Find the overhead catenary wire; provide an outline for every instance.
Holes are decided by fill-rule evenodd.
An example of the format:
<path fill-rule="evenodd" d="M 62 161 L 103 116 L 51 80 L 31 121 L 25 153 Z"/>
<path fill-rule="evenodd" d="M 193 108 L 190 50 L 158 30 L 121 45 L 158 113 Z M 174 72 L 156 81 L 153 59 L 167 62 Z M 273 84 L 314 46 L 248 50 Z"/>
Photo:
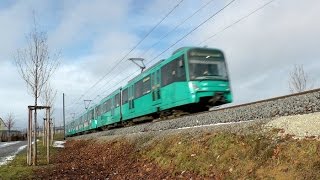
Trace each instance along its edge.
<path fill-rule="evenodd" d="M 272 0 L 270 1 L 269 1 L 261 6 L 260 6 L 256 9 L 248 14 L 244 16 L 232 23 L 228 25 L 220 31 L 217 33 L 213 35 L 216 36 L 221 33 L 227 29 L 228 29 L 240 22 L 249 17 L 257 12 L 261 10 L 274 1 L 276 0 Z M 130 74 L 130 75 L 122 79 L 120 82 L 122 82 L 132 76 L 134 74 Z M 148 62 L 149 63 L 156 59 L 154 57 L 152 60 Z M 203 43 L 205 41 L 203 41 L 199 43 L 199 45 Z M 214 36 L 210 36 L 207 40 L 213 37 Z M 140 71 L 135 71 L 135 73 L 136 73 Z M 107 91 L 111 89 L 110 87 Z"/>
<path fill-rule="evenodd" d="M 248 18 L 252 15 L 263 9 L 276 0 L 270 0 L 257 8 L 246 15 L 240 18 L 234 22 L 224 27 L 223 29 L 212 35 L 207 38 L 199 43 L 199 45 L 217 36 L 222 33 L 226 30 L 230 28 L 239 23 Z M 121 79 L 119 83 L 120 83 L 126 80 L 132 76 L 134 74 L 140 71 L 138 70 L 131 74 L 129 75 L 122 79 Z M 157 58 L 154 58 L 147 63 L 148 64 L 156 59 Z M 174 46 L 174 45 L 178 43 L 176 42 L 172 45 L 171 45 L 169 49 Z M 112 87 L 107 90 L 107 91 L 111 89 Z M 163 52 L 160 53 L 163 54 L 164 52 L 163 50 Z M 181 41 L 181 39 L 177 40 L 180 41 Z M 167 49 L 165 51 L 167 51 L 168 47 Z M 156 56 L 159 57 L 159 56 L 160 55 Z M 183 36 L 186 37 L 188 36 Z M 233 2 L 232 0 L 231 2 Z M 189 32 L 188 34 L 190 34 Z"/>
<path fill-rule="evenodd" d="M 215 0 L 210 0 L 198 9 L 185 19 L 177 25 L 171 30 L 161 37 L 160 38 L 158 41 L 153 44 L 138 57 L 141 57 L 146 56 L 144 55 L 154 47 L 157 45 L 170 34 L 173 32 L 187 21 L 192 18 L 192 17 L 198 13 L 203 9 L 208 6 L 208 5 L 214 1 Z"/>
<path fill-rule="evenodd" d="M 155 60 L 157 58 L 163 54 L 174 46 L 185 38 L 196 30 L 210 20 L 225 9 L 229 6 L 234 2 L 237 0 L 232 0 L 223 7 L 213 14 L 208 18 L 202 22 L 197 26 L 190 31 L 171 45 L 166 49 L 152 59 L 151 61 Z"/>
<path fill-rule="evenodd" d="M 170 34 L 173 32 L 179 27 L 183 24 L 188 20 L 198 13 L 203 9 L 209 5 L 210 3 L 214 1 L 215 0 L 211 0 L 207 2 L 202 6 L 198 9 L 185 19 L 177 25 L 170 31 L 168 32 L 159 39 L 158 41 L 148 48 L 148 50 L 144 51 L 145 52 L 138 57 L 143 57 L 151 48 L 155 46 Z M 100 91 L 103 87 L 104 89 L 105 85 L 109 84 L 111 82 L 107 82 L 98 90 L 96 91 Z M 98 96 L 98 95 L 92 100 L 94 101 Z M 115 77 L 119 76 L 121 74 L 117 74 Z"/>
<path fill-rule="evenodd" d="M 258 8 L 244 16 L 237 20 L 231 24 L 227 26 L 221 30 L 205 39 L 206 40 L 201 41 L 198 45 L 200 45 L 204 43 L 221 33 L 235 25 L 246 19 L 252 15 L 256 13 L 261 10 L 267 6 L 271 3 L 275 1 L 276 0 L 273 0 L 269 1 L 261 6 L 258 7 Z"/>
<path fill-rule="evenodd" d="M 179 42 L 181 41 L 193 32 L 203 25 L 214 17 L 220 13 L 234 2 L 237 0 L 231 0 L 230 2 L 225 5 L 220 9 L 214 13 L 209 17 L 200 23 L 199 25 L 195 27 L 190 31 L 182 37 L 179 39 L 173 44 L 163 51 L 158 55 L 152 59 L 152 60 L 147 63 L 148 64 L 160 56 L 171 48 Z M 132 75 L 134 74 L 131 74 L 128 78 Z"/>
<path fill-rule="evenodd" d="M 144 36 L 137 44 L 130 49 L 130 51 L 125 54 L 126 55 L 122 57 L 111 69 L 111 70 L 104 75 L 89 88 L 75 101 L 74 101 L 75 103 L 79 101 L 91 90 L 98 84 L 107 76 L 125 59 L 126 59 L 126 57 L 140 45 L 155 29 L 171 14 L 184 0 L 180 0 L 163 18 L 146 34 Z M 74 103 L 70 105 L 67 106 L 72 106 Z"/>

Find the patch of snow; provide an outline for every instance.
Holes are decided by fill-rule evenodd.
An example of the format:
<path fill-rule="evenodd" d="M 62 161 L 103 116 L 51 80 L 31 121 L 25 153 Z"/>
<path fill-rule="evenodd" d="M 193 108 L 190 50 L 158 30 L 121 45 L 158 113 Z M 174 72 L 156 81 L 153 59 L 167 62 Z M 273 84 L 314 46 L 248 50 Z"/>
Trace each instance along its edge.
<path fill-rule="evenodd" d="M 53 147 L 64 148 L 64 145 L 65 141 L 54 141 L 53 146 Z"/>
<path fill-rule="evenodd" d="M 19 147 L 16 152 L 15 152 L 11 155 L 5 157 L 1 159 L 0 160 L 0 166 L 5 165 L 10 161 L 12 161 L 19 152 L 23 150 L 23 149 L 27 147 L 27 145 L 22 145 L 24 146 Z"/>

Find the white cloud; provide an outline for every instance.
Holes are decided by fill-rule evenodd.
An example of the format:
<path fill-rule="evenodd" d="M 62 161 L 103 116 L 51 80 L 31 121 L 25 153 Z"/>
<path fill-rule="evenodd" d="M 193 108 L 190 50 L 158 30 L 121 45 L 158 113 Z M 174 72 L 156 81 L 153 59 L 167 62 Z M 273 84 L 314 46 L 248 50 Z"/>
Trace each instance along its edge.
<path fill-rule="evenodd" d="M 106 1 L 102 0 L 86 1 L 64 1 L 60 3 L 48 1 L 44 2 L 39 0 L 30 2 L 18 1 L 0 12 L 0 38 L 2 42 L 0 46 L 0 66 L 1 78 L 0 99 L 8 103 L 0 106 L 0 117 L 5 116 L 7 112 L 13 111 L 17 116 L 19 128 L 26 124 L 26 107 L 33 102 L 32 98 L 26 91 L 26 85 L 21 79 L 12 63 L 9 62 L 15 49 L 24 45 L 24 37 L 30 26 L 30 12 L 33 8 L 37 10 L 42 27 L 47 27 L 51 47 L 63 50 L 61 65 L 52 79 L 52 83 L 58 91 L 56 102 L 56 123 L 60 125 L 62 121 L 62 93 L 66 93 L 66 105 L 75 104 L 67 109 L 67 116 L 84 109 L 83 99 L 73 102 L 106 73 L 111 73 L 105 78 L 91 91 L 85 94 L 84 99 L 94 99 L 99 100 L 110 91 L 116 89 L 128 81 L 118 82 L 125 77 L 136 72 L 138 68 L 130 62 L 125 60 L 112 70 L 115 65 L 172 7 L 176 5 L 179 0 L 171 1 L 156 0 L 144 4 L 134 1 Z M 240 103 L 282 95 L 288 93 L 287 81 L 289 72 L 294 64 L 304 64 L 306 70 L 315 81 L 320 77 L 320 61 L 318 60 L 320 53 L 317 48 L 320 44 L 320 20 L 319 1 L 313 0 L 306 2 L 295 0 L 278 0 L 259 12 L 224 32 L 206 43 L 210 47 L 216 47 L 223 50 L 227 58 L 235 103 Z M 197 45 L 199 42 L 263 4 L 267 0 L 242 0 L 235 3 L 213 19 L 151 63 L 152 64 L 162 58 L 166 58 L 177 48 L 187 45 Z M 153 43 L 209 0 L 196 1 L 185 0 L 138 48 L 127 57 L 138 57 Z M 205 9 L 188 21 L 176 31 L 146 54 L 146 64 L 162 51 L 229 1 L 215 0 Z M 96 99 L 98 94 L 102 95 Z"/>
<path fill-rule="evenodd" d="M 50 37 L 50 41 L 53 46 L 61 48 L 67 47 L 88 39 L 95 38 L 95 35 L 109 30 L 115 30 L 119 26 L 118 22 L 122 22 L 123 18 L 127 18 L 128 7 L 129 1 L 120 0 L 116 1 L 108 0 L 95 0 L 91 1 L 78 1 L 64 2 L 60 22 L 55 30 L 51 32 Z"/>
<path fill-rule="evenodd" d="M 309 8 L 312 7 L 320 7 L 319 1 L 308 1 L 308 3 L 297 1 L 280 1 L 271 4 L 260 12 L 253 15 L 246 20 L 227 30 L 206 44 L 210 47 L 214 47 L 221 48 L 225 52 L 228 62 L 236 103 L 250 101 L 279 95 L 287 93 L 287 83 L 289 71 L 295 63 L 306 65 L 306 71 L 315 76 L 319 76 L 320 72 L 312 71 L 309 66 L 319 66 L 319 61 L 314 57 L 319 57 L 320 54 L 317 48 L 320 44 L 320 34 L 318 33 L 320 29 L 320 22 L 313 20 L 320 16 L 320 12 L 318 8 Z M 203 39 L 217 32 L 223 27 L 233 22 L 242 15 L 248 13 L 262 3 L 251 4 L 246 7 L 239 4 L 235 8 L 242 9 L 241 13 L 234 11 L 229 11 L 224 15 L 230 17 L 220 21 L 225 21 L 222 26 L 217 23 L 210 24 L 204 29 L 197 32 L 193 39 L 194 42 L 200 42 L 195 39 Z"/>

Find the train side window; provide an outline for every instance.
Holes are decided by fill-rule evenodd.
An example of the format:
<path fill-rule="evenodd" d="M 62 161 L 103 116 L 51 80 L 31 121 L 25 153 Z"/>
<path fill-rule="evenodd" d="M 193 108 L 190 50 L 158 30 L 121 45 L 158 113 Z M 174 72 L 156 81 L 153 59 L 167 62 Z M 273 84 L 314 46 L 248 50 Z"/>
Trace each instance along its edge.
<path fill-rule="evenodd" d="M 104 113 L 110 111 L 111 107 L 111 99 L 107 100 L 104 104 Z"/>
<path fill-rule="evenodd" d="M 185 81 L 186 81 L 186 74 L 184 64 L 184 56 L 182 55 L 169 63 L 162 67 L 161 71 L 162 77 L 162 86 L 165 86 L 170 84 L 174 82 Z"/>
<path fill-rule="evenodd" d="M 122 91 L 122 104 L 126 104 L 128 101 L 128 88 Z"/>
<path fill-rule="evenodd" d="M 107 99 L 107 103 L 106 110 L 107 112 L 111 110 L 111 99 L 109 99 L 108 101 Z"/>
<path fill-rule="evenodd" d="M 140 81 L 136 82 L 134 86 L 134 89 L 135 93 L 134 91 L 135 96 L 133 97 L 137 98 L 141 97 L 143 93 L 143 83 L 141 79 Z"/>
<path fill-rule="evenodd" d="M 176 61 L 177 62 L 176 66 L 177 64 L 176 68 L 177 74 L 175 81 L 186 81 L 186 74 L 184 64 L 184 56 L 180 56 Z"/>
<path fill-rule="evenodd" d="M 164 86 L 168 84 L 167 81 L 167 65 L 166 65 L 161 68 L 162 82 L 161 81 L 162 86 Z"/>
<path fill-rule="evenodd" d="M 148 76 L 144 78 L 143 81 L 143 95 L 149 93 L 151 90 L 151 85 L 150 76 Z"/>
<path fill-rule="evenodd" d="M 114 99 L 115 103 L 115 107 L 121 106 L 120 105 L 120 94 L 118 94 L 120 93 L 116 94 Z"/>
<path fill-rule="evenodd" d="M 157 70 L 156 77 L 157 81 L 157 85 L 161 84 L 160 83 L 160 70 Z"/>
<path fill-rule="evenodd" d="M 100 112 L 100 105 L 95 108 L 96 114 L 96 116 L 100 116 L 101 115 Z"/>
<path fill-rule="evenodd" d="M 181 57 L 178 62 L 179 62 L 179 67 L 183 67 L 183 63 L 184 65 L 183 60 Z"/>
<path fill-rule="evenodd" d="M 104 102 L 103 107 L 102 113 L 103 111 L 103 113 L 107 112 L 107 102 L 108 101 Z"/>
<path fill-rule="evenodd" d="M 155 83 L 154 84 L 155 80 L 154 77 L 155 79 L 155 73 L 152 73 L 151 76 L 151 80 L 152 90 L 153 88 L 153 87 Z"/>
<path fill-rule="evenodd" d="M 90 114 L 89 120 L 90 118 L 90 120 L 94 119 L 94 113 L 93 109 L 92 109 L 89 114 Z"/>
<path fill-rule="evenodd" d="M 86 116 L 85 118 L 86 114 L 82 116 L 81 120 L 80 120 L 78 125 L 84 124 L 83 123 L 85 120 L 86 122 Z"/>
<path fill-rule="evenodd" d="M 89 121 L 92 117 L 91 116 L 91 111 L 89 111 L 87 116 L 88 118 Z"/>

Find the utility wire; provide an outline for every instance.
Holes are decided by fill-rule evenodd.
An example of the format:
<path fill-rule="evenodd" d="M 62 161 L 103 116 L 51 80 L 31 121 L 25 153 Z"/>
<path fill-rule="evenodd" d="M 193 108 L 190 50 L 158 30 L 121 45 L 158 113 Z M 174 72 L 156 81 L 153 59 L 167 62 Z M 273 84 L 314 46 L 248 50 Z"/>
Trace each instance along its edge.
<path fill-rule="evenodd" d="M 261 10 L 267 6 L 271 3 L 275 1 L 276 0 L 271 0 L 256 9 L 248 14 L 242 17 L 236 21 L 229 25 L 224 28 L 218 32 L 204 40 L 205 41 L 200 42 L 199 45 L 218 35 L 225 31 L 226 30 L 237 24 L 246 19 L 257 12 Z M 129 78 L 134 74 L 140 71 L 139 69 L 132 74 L 129 75 L 119 81 L 119 83 L 121 83 L 125 80 Z M 162 52 L 162 53 L 155 58 L 154 58 L 150 61 L 146 64 L 148 64 L 154 60 L 162 54 L 165 52 Z M 182 39 L 179 39 L 179 40 L 169 47 L 170 48 L 174 45 L 179 41 Z M 105 91 L 106 92 L 112 88 L 112 86 Z M 230 5 L 233 1 L 232 1 L 226 5 Z M 186 37 L 189 33 L 190 35 L 190 32 L 185 36 L 183 37 Z M 223 9 L 227 7 L 222 8 Z M 205 24 L 203 23 L 202 23 L 200 24 Z M 167 51 L 167 50 L 168 49 L 164 50 Z"/>
<path fill-rule="evenodd" d="M 198 13 L 212 2 L 215 0 L 210 0 L 193 13 L 188 17 L 176 26 L 170 31 L 165 34 L 165 35 L 160 38 L 160 40 L 159 40 L 150 47 L 145 52 L 138 57 L 143 57 L 146 53 L 160 42 L 170 34 L 173 32 L 179 27 L 183 24 L 188 20 Z M 108 82 L 107 82 L 98 90 L 94 92 L 100 91 L 102 88 L 106 87 L 104 86 L 110 83 Z M 97 96 L 92 100 L 94 101 L 98 96 Z M 119 74 L 116 75 L 116 76 L 117 77 Z"/>
<path fill-rule="evenodd" d="M 222 8 L 215 13 L 213 14 L 208 18 L 201 23 L 186 34 L 170 46 L 155 57 L 150 61 L 150 62 L 154 60 L 163 54 L 171 48 L 181 41 L 189 35 L 200 27 L 214 17 L 225 9 L 229 6 L 234 2 L 237 0 L 233 0 L 231 1 Z"/>
<path fill-rule="evenodd" d="M 163 51 L 158 55 L 152 59 L 152 60 L 147 63 L 148 64 L 160 56 L 171 48 L 179 42 L 181 41 L 193 32 L 203 25 L 211 19 L 221 12 L 229 6 L 234 2 L 237 0 L 232 0 L 223 7 L 213 14 L 208 18 L 202 22 L 197 26 L 190 31 L 178 40 L 173 44 L 167 48 L 167 49 Z M 132 75 L 134 74 L 131 74 L 125 78 L 124 79 L 120 81 L 120 83 L 131 76 Z"/>
<path fill-rule="evenodd" d="M 209 1 L 205 4 L 202 6 L 192 14 L 185 19 L 180 23 L 174 27 L 171 31 L 168 32 L 163 36 L 155 43 L 149 47 L 146 51 L 139 56 L 140 57 L 146 56 L 144 55 L 150 50 L 157 45 L 170 34 L 173 32 L 187 21 L 202 10 L 203 9 L 209 5 L 210 3 L 214 1 L 215 0 L 211 0 Z"/>
<path fill-rule="evenodd" d="M 154 60 L 167 51 L 172 47 L 185 38 L 190 34 L 196 30 L 211 19 L 221 12 L 226 8 L 231 5 L 234 1 L 235 1 L 237 0 L 233 0 L 231 1 L 222 8 L 213 14 L 208 18 L 202 22 L 197 26 L 190 31 L 185 35 L 177 41 L 164 51 L 162 52 L 157 56 L 150 61 L 149 60 L 148 64 L 152 61 Z M 132 76 L 134 74 L 130 74 L 130 75 L 120 81 L 120 83 L 125 80 Z M 111 89 L 110 87 L 108 90 Z"/>
<path fill-rule="evenodd" d="M 233 23 L 225 27 L 225 28 L 210 36 L 198 44 L 199 45 L 200 45 L 206 42 L 210 39 L 211 39 L 221 33 L 228 29 L 244 20 L 257 12 L 261 10 L 267 6 L 274 1 L 276 0 L 272 0 L 270 1 L 269 1 L 253 11 L 239 19 Z"/>
<path fill-rule="evenodd" d="M 82 94 L 79 99 L 73 102 L 77 102 L 81 100 L 85 95 L 86 94 L 99 83 L 115 69 L 125 58 L 141 44 L 156 28 L 172 13 L 184 0 L 180 0 L 163 18 L 143 37 L 133 48 L 131 48 L 129 52 L 123 57 L 120 60 L 116 65 L 112 67 L 110 71 L 103 76 L 97 81 L 88 89 Z M 70 106 L 74 104 L 74 103 L 70 105 L 68 106 Z"/>

